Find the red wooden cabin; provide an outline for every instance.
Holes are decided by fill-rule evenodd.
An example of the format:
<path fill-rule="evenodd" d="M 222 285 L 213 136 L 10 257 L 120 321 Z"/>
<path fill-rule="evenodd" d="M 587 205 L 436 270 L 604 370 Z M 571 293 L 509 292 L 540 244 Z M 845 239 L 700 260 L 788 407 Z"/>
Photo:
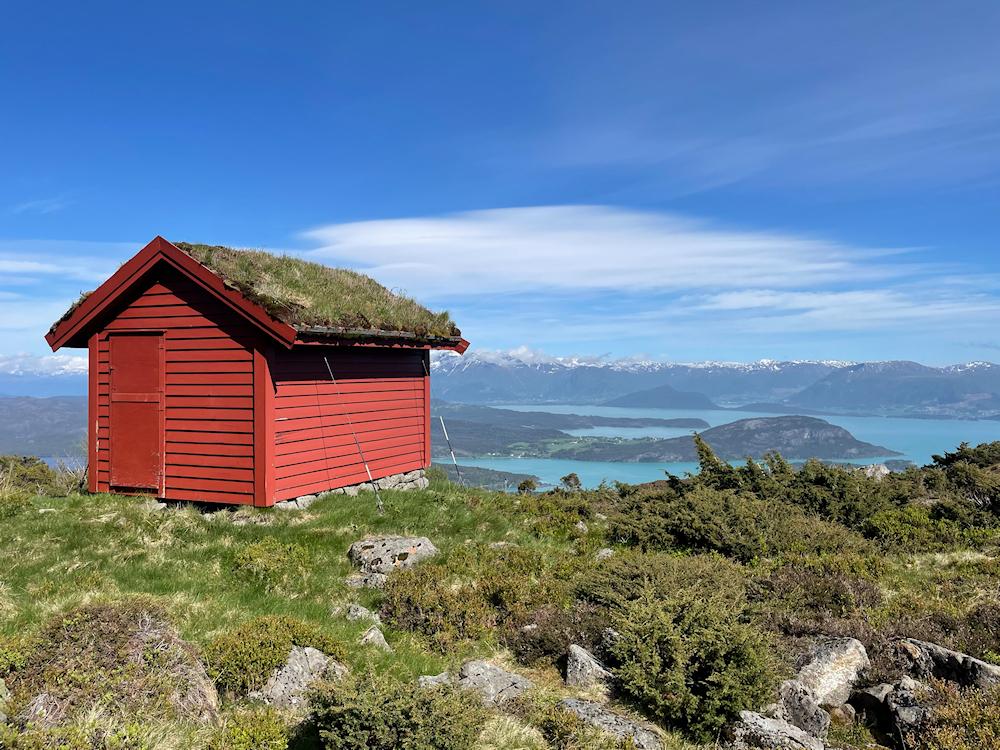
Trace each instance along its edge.
<path fill-rule="evenodd" d="M 375 479 L 426 467 L 430 462 L 429 349 L 465 350 L 469 344 L 459 336 L 422 335 L 409 332 L 299 325 L 280 318 L 179 247 L 157 237 L 54 325 L 46 338 L 53 351 L 65 346 L 89 348 L 89 490 L 154 495 L 160 498 L 269 506 L 284 500 L 368 481 L 362 455 Z"/>

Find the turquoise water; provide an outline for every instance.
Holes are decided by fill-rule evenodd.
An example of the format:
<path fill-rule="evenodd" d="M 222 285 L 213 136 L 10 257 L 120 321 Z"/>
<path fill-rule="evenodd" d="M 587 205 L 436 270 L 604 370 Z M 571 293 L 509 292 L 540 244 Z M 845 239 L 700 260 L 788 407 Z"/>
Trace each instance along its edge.
<path fill-rule="evenodd" d="M 976 444 L 1000 439 L 1000 421 L 906 419 L 900 418 L 822 416 L 826 421 L 844 427 L 858 439 L 897 451 L 904 455 L 886 457 L 913 461 L 918 464 L 929 463 L 932 455 L 955 449 L 962 441 Z M 556 484 L 561 477 L 571 472 L 577 473 L 586 487 L 596 486 L 602 481 L 644 482 L 663 478 L 665 470 L 678 475 L 698 468 L 692 463 L 638 463 L 596 462 L 557 459 L 485 457 L 460 460 L 462 464 L 539 476 L 546 483 Z M 585 405 L 538 405 L 508 404 L 503 407 L 525 411 L 542 411 L 603 416 L 673 418 L 700 418 L 714 426 L 750 417 L 772 417 L 777 415 L 752 412 L 626 408 Z M 693 430 L 670 428 L 625 428 L 602 427 L 569 431 L 575 435 L 634 437 L 673 437 L 690 434 Z M 865 464 L 877 462 L 877 457 L 854 462 Z"/>

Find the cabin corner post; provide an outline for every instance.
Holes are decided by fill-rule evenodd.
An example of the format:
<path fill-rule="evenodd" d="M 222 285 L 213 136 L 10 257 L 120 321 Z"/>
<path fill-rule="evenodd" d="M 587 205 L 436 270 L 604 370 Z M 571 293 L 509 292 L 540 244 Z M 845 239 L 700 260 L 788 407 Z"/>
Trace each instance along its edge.
<path fill-rule="evenodd" d="M 430 378 L 430 350 L 426 350 L 421 353 L 423 361 L 424 395 L 424 468 L 429 468 L 431 464 L 431 401 Z"/>
<path fill-rule="evenodd" d="M 88 491 L 95 494 L 98 490 L 98 449 L 99 431 L 98 427 L 99 413 L 98 403 L 99 389 L 99 335 L 95 333 L 90 336 L 88 344 L 88 393 L 87 430 L 87 461 Z"/>
<path fill-rule="evenodd" d="M 273 354 L 270 348 L 264 349 L 255 346 L 253 354 L 254 431 L 254 505 L 258 507 L 272 506 L 275 502 L 275 420 L 274 387 L 272 373 Z"/>

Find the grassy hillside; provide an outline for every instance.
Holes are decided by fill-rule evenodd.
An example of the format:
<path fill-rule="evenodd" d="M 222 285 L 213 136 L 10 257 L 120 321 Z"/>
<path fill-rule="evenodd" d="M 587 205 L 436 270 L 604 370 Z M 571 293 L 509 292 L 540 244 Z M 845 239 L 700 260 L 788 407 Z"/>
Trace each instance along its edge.
<path fill-rule="evenodd" d="M 371 495 L 322 497 L 306 511 L 165 509 L 138 498 L 80 495 L 35 464 L 7 462 L 0 488 L 0 675 L 13 692 L 8 712 L 14 715 L 40 686 L 73 701 L 58 729 L 0 736 L 13 748 L 293 747 L 394 747 L 373 741 L 373 726 L 422 712 L 438 734 L 419 748 L 624 748 L 573 720 L 554 703 L 565 696 L 596 696 L 564 685 L 560 671 L 570 642 L 597 652 L 613 672 L 617 710 L 661 725 L 667 748 L 711 747 L 740 709 L 760 709 L 816 637 L 847 634 L 863 641 L 873 660 L 867 683 L 890 679 L 897 668 L 892 643 L 904 635 L 930 640 L 991 661 L 1000 657 L 1000 569 L 997 515 L 1000 493 L 1000 443 L 941 456 L 935 465 L 877 481 L 855 471 L 811 463 L 796 472 L 778 458 L 736 469 L 718 460 L 701 444 L 702 474 L 645 486 L 518 496 L 461 488 L 438 476 L 426 492 L 385 493 L 386 513 L 378 515 Z M 112 635 L 150 610 L 174 626 L 222 689 L 219 726 L 166 710 L 146 677 L 136 691 L 129 670 L 107 683 L 122 652 L 104 647 L 88 626 L 110 622 Z M 248 646 L 263 640 L 321 646 L 351 668 L 349 687 L 326 686 L 313 697 L 314 725 L 294 733 L 292 716 L 253 705 L 245 696 L 246 686 L 266 677 L 270 662 Z M 537 688 L 502 714 L 447 692 L 426 694 L 411 687 L 418 676 L 452 671 L 470 657 L 489 658 L 532 678 Z M 368 534 L 427 535 L 442 554 L 390 576 L 385 590 L 349 589 L 347 547 Z M 358 643 L 370 623 L 347 620 L 344 610 L 352 602 L 380 611 L 391 654 Z M 863 726 L 838 723 L 830 736 L 839 748 L 863 747 L 873 739 Z M 137 692 L 143 694 L 142 713 L 129 713 Z M 966 746 L 915 744 L 929 750 Z M 604 641 L 609 626 L 618 636 Z"/>

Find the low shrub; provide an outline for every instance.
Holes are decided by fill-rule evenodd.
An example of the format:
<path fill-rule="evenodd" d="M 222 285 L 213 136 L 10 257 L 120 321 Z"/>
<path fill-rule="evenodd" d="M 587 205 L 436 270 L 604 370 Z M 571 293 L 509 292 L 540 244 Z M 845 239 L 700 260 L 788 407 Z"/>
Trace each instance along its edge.
<path fill-rule="evenodd" d="M 687 555 L 672 553 L 642 553 L 627 551 L 602 561 L 601 565 L 585 572 L 576 580 L 575 593 L 579 599 L 607 608 L 621 608 L 651 592 L 656 596 L 669 597 L 681 592 L 689 592 L 691 596 L 708 600 L 715 600 L 734 608 L 742 608 L 745 602 L 746 574 L 743 566 L 717 554 Z"/>
<path fill-rule="evenodd" d="M 235 695 L 243 695 L 264 685 L 274 670 L 284 665 L 294 646 L 316 648 L 332 658 L 340 660 L 344 658 L 344 648 L 312 624 L 286 616 L 262 616 L 247 621 L 215 638 L 205 649 L 205 659 L 209 675 L 223 692 Z"/>
<path fill-rule="evenodd" d="M 3 678 L 23 668 L 35 645 L 34 639 L 29 636 L 10 637 L 0 636 L 0 678 Z"/>
<path fill-rule="evenodd" d="M 537 609 L 528 617 L 528 621 L 508 634 L 505 641 L 519 662 L 528 665 L 551 664 L 561 664 L 567 654 L 570 645 L 575 644 L 594 652 L 598 650 L 602 640 L 602 635 L 609 623 L 607 612 L 594 604 L 582 602 L 569 607 L 562 607 L 550 605 Z"/>
<path fill-rule="evenodd" d="M 637 492 L 624 497 L 609 529 L 609 535 L 613 540 L 645 550 L 671 550 L 714 551 L 744 562 L 759 558 L 785 555 L 864 550 L 866 543 L 861 537 L 842 526 L 807 514 L 793 505 L 727 489 L 722 490 L 697 485 L 692 489 L 659 488 L 653 492 Z"/>
<path fill-rule="evenodd" d="M 223 725 L 208 743 L 208 750 L 288 750 L 289 731 L 284 717 L 275 709 L 265 706 L 236 709 L 226 717 Z"/>
<path fill-rule="evenodd" d="M 16 714 L 32 699 L 44 693 L 58 709 L 47 717 L 53 724 L 66 725 L 80 716 L 103 713 L 110 721 L 121 719 L 130 721 L 139 715 L 150 719 L 203 721 L 215 719 L 217 699 L 194 647 L 180 639 L 163 608 L 150 599 L 134 598 L 121 601 L 83 605 L 54 618 L 43 628 L 23 662 L 7 679 L 13 695 L 10 713 Z"/>
<path fill-rule="evenodd" d="M 52 489 L 59 483 L 56 471 L 39 458 L 30 456 L 0 455 L 0 494 L 19 492 L 30 495 L 53 494 Z"/>
<path fill-rule="evenodd" d="M 384 592 L 381 615 L 397 627 L 425 635 L 436 649 L 445 652 L 461 641 L 489 638 L 526 622 L 531 612 L 544 604 L 564 605 L 569 603 L 570 581 L 580 563 L 580 559 L 552 556 L 543 551 L 519 547 L 494 548 L 469 545 L 454 550 L 445 561 L 436 559 L 410 569 L 395 572 L 389 576 Z"/>
<path fill-rule="evenodd" d="M 696 739 L 709 741 L 742 710 L 754 708 L 770 697 L 773 681 L 773 667 L 766 640 L 762 633 L 739 620 L 737 611 L 719 604 L 689 596 L 663 599 L 651 593 L 624 606 L 616 614 L 613 627 L 617 634 L 610 645 L 612 669 L 622 693 L 644 709 L 654 720 L 687 733 Z"/>
<path fill-rule="evenodd" d="M 875 556 L 841 555 L 824 555 L 792 558 L 779 565 L 764 576 L 756 579 L 750 587 L 750 596 L 757 608 L 773 618 L 790 617 L 819 622 L 832 618 L 849 618 L 879 606 L 884 598 L 878 582 L 884 566 L 880 558 Z"/>
<path fill-rule="evenodd" d="M 527 516 L 530 524 L 535 533 L 541 536 L 570 532 L 580 521 L 589 522 L 595 517 L 589 493 L 559 489 L 540 494 L 528 494 L 521 498 L 520 511 Z"/>
<path fill-rule="evenodd" d="M 17 730 L 13 727 L 0 725 L 0 748 L 7 750 L 154 750 L 142 728 L 136 725 L 112 728 L 99 726 L 76 725 L 72 726 L 47 728 L 29 727 L 23 730 Z"/>
<path fill-rule="evenodd" d="M 14 490 L 12 491 L 0 493 L 0 520 L 13 518 L 32 509 L 33 505 L 31 501 L 31 497 L 28 493 L 21 490 Z"/>
<path fill-rule="evenodd" d="M 922 728 L 907 738 L 906 747 L 916 750 L 978 750 L 1000 747 L 1000 690 L 994 689 L 990 691 L 973 690 L 961 691 L 953 684 L 935 683 L 931 688 L 932 707 Z"/>
<path fill-rule="evenodd" d="M 270 590 L 288 587 L 294 581 L 301 581 L 309 569 L 309 560 L 308 551 L 301 545 L 293 543 L 283 543 L 272 537 L 268 537 L 241 547 L 233 555 L 232 570 L 239 576 L 243 576 L 262 585 Z"/>
<path fill-rule="evenodd" d="M 909 552 L 944 550 L 971 544 L 975 545 L 995 537 L 996 531 L 989 527 L 973 525 L 968 518 L 960 520 L 945 514 L 950 510 L 959 510 L 954 503 L 943 505 L 928 506 L 912 504 L 904 507 L 880 511 L 869 517 L 862 526 L 862 531 L 865 536 L 876 541 L 885 548 Z"/>
<path fill-rule="evenodd" d="M 472 747 L 483 728 L 487 714 L 478 695 L 473 692 L 447 688 L 422 688 L 389 682 L 385 678 L 370 674 L 361 678 L 322 685 L 314 691 L 311 702 L 312 716 L 322 747 L 328 750 L 465 750 Z"/>

